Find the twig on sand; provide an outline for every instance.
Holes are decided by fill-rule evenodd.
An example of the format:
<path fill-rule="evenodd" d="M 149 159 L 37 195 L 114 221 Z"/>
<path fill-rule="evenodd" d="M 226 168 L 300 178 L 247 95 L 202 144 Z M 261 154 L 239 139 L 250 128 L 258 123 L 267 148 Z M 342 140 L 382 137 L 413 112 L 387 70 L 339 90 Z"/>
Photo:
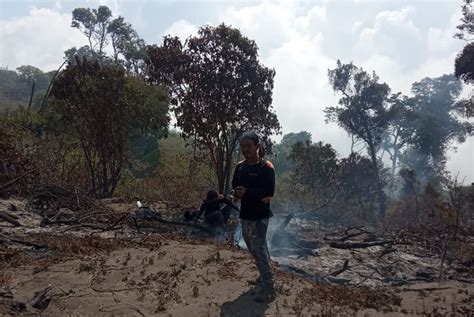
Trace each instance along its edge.
<path fill-rule="evenodd" d="M 101 293 L 116 292 L 126 291 L 142 289 L 144 287 L 135 287 L 116 289 L 99 289 L 94 286 L 93 287 L 93 282 L 96 276 L 96 274 L 92 274 L 89 280 L 89 286 L 93 291 Z"/>
<path fill-rule="evenodd" d="M 98 311 L 105 312 L 113 312 L 118 310 L 123 309 L 129 308 L 135 311 L 141 316 L 145 317 L 146 315 L 137 307 L 130 304 L 125 303 L 121 303 L 121 304 L 112 305 L 110 306 L 103 307 Z M 121 306 L 126 306 L 124 307 L 119 307 Z M 112 308 L 113 309 L 111 309 L 108 308 Z"/>

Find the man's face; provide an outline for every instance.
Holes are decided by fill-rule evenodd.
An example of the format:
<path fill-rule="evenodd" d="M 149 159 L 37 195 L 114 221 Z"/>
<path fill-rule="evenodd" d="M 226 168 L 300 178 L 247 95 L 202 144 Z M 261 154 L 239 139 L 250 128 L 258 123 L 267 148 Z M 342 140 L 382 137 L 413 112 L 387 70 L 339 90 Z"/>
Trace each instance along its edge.
<path fill-rule="evenodd" d="M 257 157 L 258 153 L 258 145 L 256 145 L 252 140 L 246 139 L 244 139 L 240 141 L 240 145 L 241 151 L 245 159 L 252 159 Z"/>

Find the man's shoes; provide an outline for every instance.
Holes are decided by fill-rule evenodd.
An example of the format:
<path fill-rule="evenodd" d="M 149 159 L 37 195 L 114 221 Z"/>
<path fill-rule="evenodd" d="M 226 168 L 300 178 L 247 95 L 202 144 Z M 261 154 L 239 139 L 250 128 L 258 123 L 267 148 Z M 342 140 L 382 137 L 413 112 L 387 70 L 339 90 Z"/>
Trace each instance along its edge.
<path fill-rule="evenodd" d="M 265 287 L 260 290 L 255 298 L 254 297 L 255 302 L 260 303 L 272 302 L 276 297 L 276 291 L 274 287 Z"/>

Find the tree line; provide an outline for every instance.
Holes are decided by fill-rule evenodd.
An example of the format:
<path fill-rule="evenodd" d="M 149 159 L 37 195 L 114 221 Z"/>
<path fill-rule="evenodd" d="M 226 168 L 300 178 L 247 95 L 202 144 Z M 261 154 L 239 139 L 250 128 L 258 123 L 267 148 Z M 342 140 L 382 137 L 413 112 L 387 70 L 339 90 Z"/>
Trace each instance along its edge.
<path fill-rule="evenodd" d="M 1 145 L 11 156 L 1 168 L 7 180 L 22 172 L 20 167 L 14 167 L 15 160 L 26 152 L 43 158 L 43 170 L 50 170 L 47 178 L 60 182 L 77 184 L 99 198 L 113 196 L 117 189 L 124 193 L 124 186 L 139 183 L 162 174 L 165 160 L 167 169 L 186 169 L 186 175 L 176 172 L 176 177 L 186 177 L 194 187 L 205 174 L 207 187 L 213 185 L 222 192 L 228 191 L 231 171 L 238 157 L 238 141 L 243 132 L 250 129 L 257 131 L 263 138 L 265 147 L 274 163 L 280 182 L 276 205 L 282 208 L 297 208 L 309 212 L 331 205 L 333 209 L 351 209 L 362 219 L 375 219 L 375 209 L 383 219 L 394 192 L 389 186 L 397 179 L 405 189 L 416 184 L 442 190 L 446 174 L 447 151 L 454 142 L 461 143 L 472 134 L 472 124 L 468 119 L 473 113 L 473 96 L 460 100 L 462 81 L 469 86 L 473 81 L 473 9 L 471 0 L 465 0 L 462 9 L 463 17 L 455 37 L 469 42 L 455 60 L 455 74 L 426 79 L 413 83 L 410 96 L 392 92 L 388 84 L 382 82 L 375 72 L 369 73 L 352 63 L 337 62 L 336 67 L 328 71 L 328 79 L 332 89 L 340 96 L 338 105 L 328 106 L 325 111 L 327 121 L 336 123 L 352 137 L 351 155 L 341 159 L 331 145 L 312 141 L 309 132 L 287 133 L 279 143 L 273 144 L 270 138 L 282 130 L 272 104 L 275 70 L 264 65 L 258 60 L 258 45 L 238 30 L 224 24 L 200 27 L 198 33 L 184 40 L 177 37 L 165 36 L 161 44 L 147 44 L 123 17 L 115 17 L 107 6 L 73 9 L 71 27 L 79 29 L 88 40 L 88 46 L 66 50 L 63 65 L 57 70 L 45 73 L 32 66 L 23 66 L 14 71 L 0 69 L 0 104 L 4 110 L 0 130 L 4 140 L 22 140 L 23 148 L 5 142 Z M 187 166 L 163 159 L 171 145 L 186 155 Z M 171 113 L 175 117 L 177 132 L 169 131 Z M 185 139 L 184 143 L 163 141 L 168 137 Z M 383 163 L 384 155 L 391 161 L 389 169 Z M 112 47 L 111 54 L 107 55 L 106 47 Z M 32 164 L 23 164 L 27 170 L 32 168 Z M 16 103 L 24 106 L 14 111 Z"/>

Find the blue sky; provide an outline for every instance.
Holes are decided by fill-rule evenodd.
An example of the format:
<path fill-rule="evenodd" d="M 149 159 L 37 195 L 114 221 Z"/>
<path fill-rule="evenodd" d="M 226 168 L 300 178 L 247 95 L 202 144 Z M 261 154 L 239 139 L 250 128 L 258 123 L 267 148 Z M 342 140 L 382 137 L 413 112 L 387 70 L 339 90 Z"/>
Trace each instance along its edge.
<path fill-rule="evenodd" d="M 257 41 L 261 62 L 276 70 L 273 104 L 283 128 L 283 133 L 307 130 L 313 134 L 313 139 L 332 143 L 341 155 L 349 153 L 350 141 L 345 132 L 333 124 L 325 125 L 323 110 L 326 106 L 337 104 L 337 98 L 330 89 L 327 82 L 327 70 L 334 67 L 337 59 L 347 62 L 351 61 L 369 71 L 375 70 L 382 80 L 388 83 L 394 92 L 401 91 L 408 94 L 412 83 L 426 77 L 433 77 L 453 72 L 454 59 L 465 43 L 452 37 L 460 17 L 460 0 L 414 0 L 408 1 L 364 0 L 284 1 L 138 1 L 102 0 L 80 1 L 10 1 L 0 0 L 0 65 L 12 69 L 24 64 L 30 64 L 46 70 L 55 69 L 62 61 L 62 54 L 68 47 L 85 45 L 85 39 L 77 30 L 70 28 L 71 10 L 77 7 L 96 7 L 102 4 L 109 6 L 114 14 L 123 16 L 149 44 L 159 43 L 165 33 L 186 37 L 195 32 L 199 25 L 225 23 L 237 27 L 248 37 Z M 474 143 L 472 138 L 450 153 L 449 168 L 454 172 L 460 171 L 467 181 L 474 181 Z"/>

